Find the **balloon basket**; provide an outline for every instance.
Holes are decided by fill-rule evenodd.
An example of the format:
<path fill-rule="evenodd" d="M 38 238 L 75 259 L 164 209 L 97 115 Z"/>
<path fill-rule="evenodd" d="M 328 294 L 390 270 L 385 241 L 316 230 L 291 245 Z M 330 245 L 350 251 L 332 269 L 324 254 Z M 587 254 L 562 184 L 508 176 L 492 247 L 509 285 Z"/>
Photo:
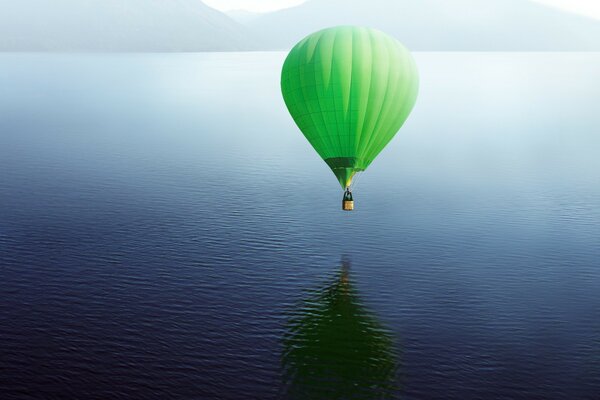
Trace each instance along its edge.
<path fill-rule="evenodd" d="M 347 187 L 344 193 L 343 199 L 342 202 L 342 210 L 347 211 L 352 211 L 354 208 L 354 203 L 352 194 L 349 189 L 348 187 Z"/>

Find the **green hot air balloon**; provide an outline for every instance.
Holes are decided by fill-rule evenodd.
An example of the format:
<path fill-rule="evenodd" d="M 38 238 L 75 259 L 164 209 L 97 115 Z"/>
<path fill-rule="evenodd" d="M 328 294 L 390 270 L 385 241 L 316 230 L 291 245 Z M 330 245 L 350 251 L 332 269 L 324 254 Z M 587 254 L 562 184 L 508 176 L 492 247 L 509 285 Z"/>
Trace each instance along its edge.
<path fill-rule="evenodd" d="M 281 85 L 283 97 L 289 111 L 297 125 L 314 148 L 332 170 L 346 192 L 344 196 L 344 209 L 353 209 L 352 196 L 349 189 L 355 174 L 365 170 L 399 130 L 409 115 L 416 101 L 418 90 L 418 70 L 410 53 L 400 42 L 380 31 L 364 27 L 340 26 L 322 30 L 303 38 L 289 53 L 282 68 Z"/>

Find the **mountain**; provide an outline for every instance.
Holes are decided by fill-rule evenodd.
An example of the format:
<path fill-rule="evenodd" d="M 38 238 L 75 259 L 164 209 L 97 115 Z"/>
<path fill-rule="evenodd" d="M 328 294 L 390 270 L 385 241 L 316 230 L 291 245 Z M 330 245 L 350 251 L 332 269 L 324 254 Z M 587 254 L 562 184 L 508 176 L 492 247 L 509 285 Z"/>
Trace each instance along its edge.
<path fill-rule="evenodd" d="M 263 14 L 244 10 L 232 10 L 225 13 L 225 14 L 234 20 L 243 24 L 247 24 L 258 18 Z"/>
<path fill-rule="evenodd" d="M 310 0 L 300 6 L 271 13 L 250 21 L 248 25 L 268 41 L 271 48 L 287 49 L 309 33 L 324 27 L 339 25 L 362 25 L 378 28 L 395 36 L 413 50 L 447 51 L 577 51 L 600 50 L 600 22 L 526 0 L 331 0 Z"/>
<path fill-rule="evenodd" d="M 200 0 L 0 0 L 0 51 L 222 51 L 255 49 L 259 44 L 249 30 L 224 14 L 207 6 Z"/>

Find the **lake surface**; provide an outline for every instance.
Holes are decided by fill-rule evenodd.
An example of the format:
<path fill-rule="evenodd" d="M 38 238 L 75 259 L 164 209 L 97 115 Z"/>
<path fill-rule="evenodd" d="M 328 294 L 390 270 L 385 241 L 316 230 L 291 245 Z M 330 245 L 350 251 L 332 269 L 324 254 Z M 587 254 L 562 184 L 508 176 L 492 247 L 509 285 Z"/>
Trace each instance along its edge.
<path fill-rule="evenodd" d="M 234 54 L 58 55 L 44 54 L 1 54 L 0 65 L 0 398 L 4 399 L 301 399 L 599 399 L 600 386 L 600 53 L 416 53 L 422 88 L 416 108 L 399 134 L 360 178 L 354 191 L 356 212 L 340 211 L 342 193 L 335 178 L 294 126 L 279 94 L 279 73 L 284 53 Z"/>

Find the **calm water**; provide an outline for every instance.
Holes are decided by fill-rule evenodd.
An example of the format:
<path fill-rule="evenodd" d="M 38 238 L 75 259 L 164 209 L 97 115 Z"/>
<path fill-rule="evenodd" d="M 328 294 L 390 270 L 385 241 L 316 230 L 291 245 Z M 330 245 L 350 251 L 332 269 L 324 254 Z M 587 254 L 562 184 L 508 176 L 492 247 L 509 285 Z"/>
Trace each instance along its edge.
<path fill-rule="evenodd" d="M 339 399 L 362 398 L 445 399 L 600 399 L 600 54 L 481 54 L 417 53 L 423 83 L 417 107 L 402 131 L 359 180 L 355 191 L 356 213 L 340 211 L 341 192 L 334 177 L 296 129 L 279 96 L 278 82 L 283 53 L 248 54 L 116 55 L 0 55 L 0 393 L 2 399 Z"/>

